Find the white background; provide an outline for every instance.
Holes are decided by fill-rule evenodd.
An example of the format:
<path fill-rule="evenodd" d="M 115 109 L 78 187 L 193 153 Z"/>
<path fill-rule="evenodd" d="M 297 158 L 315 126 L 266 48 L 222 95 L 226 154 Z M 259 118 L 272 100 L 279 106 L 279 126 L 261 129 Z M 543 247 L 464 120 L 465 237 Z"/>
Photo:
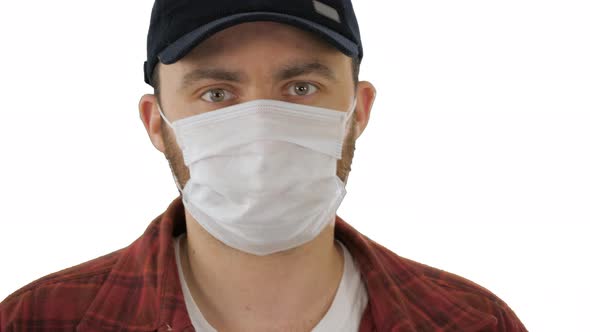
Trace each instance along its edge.
<path fill-rule="evenodd" d="M 394 1 L 363 0 L 355 2 L 366 54 L 361 68 L 361 79 L 373 82 L 379 90 L 370 124 L 358 143 L 347 195 L 338 213 L 357 229 L 402 256 L 459 274 L 485 286 L 506 301 L 531 331 L 588 331 L 586 320 L 590 306 L 588 225 L 590 221 L 590 12 L 588 1 Z M 39 277 L 124 247 L 140 236 L 150 222 L 178 195 L 165 158 L 152 146 L 140 121 L 137 105 L 141 95 L 152 91 L 143 81 L 142 67 L 152 1 L 45 1 L 6 1 L 0 4 L 1 63 L 0 98 L 0 214 L 0 299 Z"/>

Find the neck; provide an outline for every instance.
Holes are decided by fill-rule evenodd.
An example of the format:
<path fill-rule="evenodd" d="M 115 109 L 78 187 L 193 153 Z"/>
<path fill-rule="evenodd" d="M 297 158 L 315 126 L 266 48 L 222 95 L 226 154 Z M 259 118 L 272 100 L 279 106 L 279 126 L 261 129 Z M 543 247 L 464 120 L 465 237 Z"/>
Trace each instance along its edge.
<path fill-rule="evenodd" d="M 343 254 L 340 247 L 334 240 L 334 222 L 325 228 L 315 239 L 299 247 L 265 256 L 257 256 L 242 252 L 226 245 L 213 237 L 198 224 L 191 215 L 185 212 L 187 224 L 187 235 L 180 244 L 181 262 L 186 281 L 195 302 L 209 323 L 218 330 L 229 331 L 258 330 L 282 330 L 309 331 L 319 322 L 329 309 L 338 288 L 343 271 Z"/>

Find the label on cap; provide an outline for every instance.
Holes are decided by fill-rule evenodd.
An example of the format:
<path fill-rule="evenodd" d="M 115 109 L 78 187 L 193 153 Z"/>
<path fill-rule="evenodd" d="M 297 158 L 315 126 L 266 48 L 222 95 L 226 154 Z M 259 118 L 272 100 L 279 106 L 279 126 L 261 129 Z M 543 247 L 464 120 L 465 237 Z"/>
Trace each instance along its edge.
<path fill-rule="evenodd" d="M 340 17 L 337 10 L 334 8 L 319 1 L 315 0 L 313 0 L 314 7 L 317 13 L 318 13 L 335 21 L 339 23 L 341 23 Z"/>

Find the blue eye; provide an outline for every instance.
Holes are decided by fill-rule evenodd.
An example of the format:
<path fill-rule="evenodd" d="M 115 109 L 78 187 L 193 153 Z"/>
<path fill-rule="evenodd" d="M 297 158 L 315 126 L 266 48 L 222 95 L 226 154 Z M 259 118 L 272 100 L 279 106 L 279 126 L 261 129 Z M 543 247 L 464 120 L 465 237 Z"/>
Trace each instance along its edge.
<path fill-rule="evenodd" d="M 295 92 L 289 94 L 293 95 L 300 96 L 305 96 L 313 93 L 317 91 L 318 89 L 315 85 L 307 82 L 299 82 L 294 84 L 289 87 L 289 92 Z"/>
<path fill-rule="evenodd" d="M 214 89 L 209 90 L 202 95 L 201 98 L 202 99 L 209 102 L 221 102 L 229 100 L 225 97 L 233 97 L 233 94 L 225 89 L 216 88 Z"/>

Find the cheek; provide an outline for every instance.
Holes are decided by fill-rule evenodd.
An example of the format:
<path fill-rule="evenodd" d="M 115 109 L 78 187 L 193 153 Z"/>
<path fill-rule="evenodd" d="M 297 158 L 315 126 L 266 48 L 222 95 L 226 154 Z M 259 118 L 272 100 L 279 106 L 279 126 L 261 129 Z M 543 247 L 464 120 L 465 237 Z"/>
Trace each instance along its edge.
<path fill-rule="evenodd" d="M 165 149 L 165 154 L 167 158 L 176 161 L 180 158 L 180 161 L 182 161 L 182 153 L 176 142 L 175 137 L 172 132 L 169 128 L 163 128 L 162 133 L 162 138 L 164 143 Z"/>

